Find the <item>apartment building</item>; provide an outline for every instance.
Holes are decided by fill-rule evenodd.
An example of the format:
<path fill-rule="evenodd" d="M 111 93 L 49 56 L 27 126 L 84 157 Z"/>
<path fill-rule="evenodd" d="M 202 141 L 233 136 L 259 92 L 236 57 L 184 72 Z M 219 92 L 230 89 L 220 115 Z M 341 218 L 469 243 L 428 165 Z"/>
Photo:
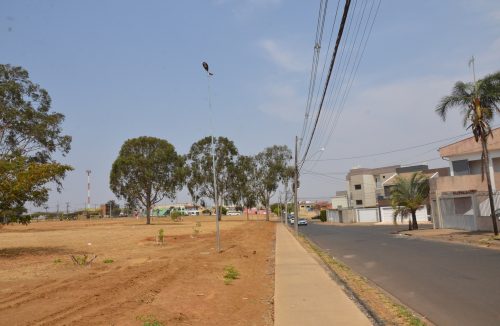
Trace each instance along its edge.
<path fill-rule="evenodd" d="M 399 165 L 398 165 L 369 169 L 370 168 L 354 168 L 350 170 L 346 177 L 347 185 L 347 199 L 350 207 L 359 208 L 377 207 L 378 201 L 385 198 L 385 193 L 383 183 L 396 174 L 396 169 L 401 167 Z"/>

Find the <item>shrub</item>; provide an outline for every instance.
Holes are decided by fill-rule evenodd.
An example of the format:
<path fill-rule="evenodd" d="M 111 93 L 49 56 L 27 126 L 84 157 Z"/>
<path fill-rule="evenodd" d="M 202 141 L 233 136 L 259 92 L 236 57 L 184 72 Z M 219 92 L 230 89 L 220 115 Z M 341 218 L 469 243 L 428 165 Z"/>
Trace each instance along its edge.
<path fill-rule="evenodd" d="M 222 206 L 221 207 L 221 213 L 222 215 L 226 215 L 228 210 L 226 207 Z"/>
<path fill-rule="evenodd" d="M 224 268 L 224 283 L 227 285 L 231 283 L 234 280 L 239 278 L 239 273 L 235 268 L 234 266 L 229 265 Z"/>
<path fill-rule="evenodd" d="M 173 221 L 177 222 L 182 215 L 181 212 L 177 211 L 171 211 L 170 215 Z"/>
<path fill-rule="evenodd" d="M 320 218 L 321 222 L 326 222 L 327 219 L 326 214 L 326 210 L 321 210 L 320 213 Z"/>
<path fill-rule="evenodd" d="M 84 256 L 70 255 L 70 256 L 75 265 L 83 266 L 87 266 L 91 264 L 97 257 L 97 255 L 95 255 L 91 258 L 86 254 L 82 255 Z"/>
<path fill-rule="evenodd" d="M 162 229 L 161 228 L 158 232 L 158 241 L 161 245 L 162 244 L 164 243 L 164 230 Z"/>
<path fill-rule="evenodd" d="M 112 259 L 106 259 L 103 261 L 105 264 L 109 264 L 114 262 L 114 260 Z"/>

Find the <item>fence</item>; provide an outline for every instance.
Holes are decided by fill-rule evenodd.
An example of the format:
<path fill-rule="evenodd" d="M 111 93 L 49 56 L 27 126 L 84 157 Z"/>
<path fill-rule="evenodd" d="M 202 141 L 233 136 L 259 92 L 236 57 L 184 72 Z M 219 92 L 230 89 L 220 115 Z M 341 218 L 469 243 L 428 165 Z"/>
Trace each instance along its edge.
<path fill-rule="evenodd" d="M 492 231 L 491 211 L 488 194 L 481 192 L 466 194 L 445 194 L 432 201 L 433 222 L 436 228 L 445 228 L 460 229 L 470 231 Z M 500 193 L 493 194 L 495 210 L 500 207 Z"/>

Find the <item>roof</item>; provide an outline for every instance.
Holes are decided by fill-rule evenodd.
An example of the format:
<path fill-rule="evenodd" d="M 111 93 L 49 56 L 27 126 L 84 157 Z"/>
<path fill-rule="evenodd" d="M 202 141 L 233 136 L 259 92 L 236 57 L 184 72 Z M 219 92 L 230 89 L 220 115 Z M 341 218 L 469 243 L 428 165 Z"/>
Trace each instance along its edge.
<path fill-rule="evenodd" d="M 449 168 L 440 168 L 436 169 L 429 169 L 421 172 L 429 178 L 430 178 L 436 175 L 437 176 L 448 176 L 449 174 Z M 395 184 L 396 184 L 397 179 L 396 177 L 386 180 L 383 184 L 383 186 L 391 186 Z M 398 176 L 404 178 L 409 178 L 416 172 L 405 172 L 397 175 Z"/>
<path fill-rule="evenodd" d="M 476 154 L 482 152 L 481 142 L 476 142 L 473 136 L 467 138 L 445 146 L 439 148 L 439 152 L 441 157 L 451 157 L 470 154 Z M 488 140 L 488 150 L 500 150 L 500 128 L 492 129 L 492 133 Z"/>
<path fill-rule="evenodd" d="M 394 165 L 392 166 L 388 166 L 376 168 L 361 168 L 351 169 L 347 175 L 345 180 L 349 180 L 351 176 L 358 175 L 375 175 L 388 173 L 395 172 L 397 168 L 400 168 L 400 165 Z"/>

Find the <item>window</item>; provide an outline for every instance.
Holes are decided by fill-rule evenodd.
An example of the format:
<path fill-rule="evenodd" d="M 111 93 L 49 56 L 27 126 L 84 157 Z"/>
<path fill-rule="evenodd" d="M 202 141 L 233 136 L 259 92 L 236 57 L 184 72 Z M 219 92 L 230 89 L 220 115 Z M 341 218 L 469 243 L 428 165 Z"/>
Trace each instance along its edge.
<path fill-rule="evenodd" d="M 356 200 L 356 205 L 362 205 L 363 204 L 362 200 Z"/>
<path fill-rule="evenodd" d="M 465 175 L 469 175 L 470 174 L 469 169 L 469 164 L 468 160 L 458 160 L 456 161 L 452 161 L 452 165 L 453 171 L 455 176 Z"/>
<path fill-rule="evenodd" d="M 361 190 L 361 184 L 357 184 L 354 186 L 355 190 Z"/>

